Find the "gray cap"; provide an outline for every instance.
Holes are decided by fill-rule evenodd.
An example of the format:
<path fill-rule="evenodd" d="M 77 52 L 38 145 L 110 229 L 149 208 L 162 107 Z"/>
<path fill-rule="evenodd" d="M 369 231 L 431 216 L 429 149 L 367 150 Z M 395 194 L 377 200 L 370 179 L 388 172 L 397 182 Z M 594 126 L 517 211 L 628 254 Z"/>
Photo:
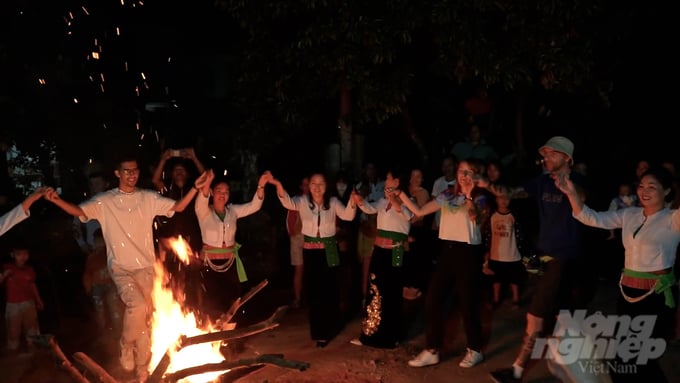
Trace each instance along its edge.
<path fill-rule="evenodd" d="M 538 149 L 538 152 L 543 156 L 545 149 L 550 149 L 566 154 L 573 161 L 573 155 L 574 145 L 572 141 L 565 137 L 561 136 L 554 136 L 548 140 L 545 144 Z"/>

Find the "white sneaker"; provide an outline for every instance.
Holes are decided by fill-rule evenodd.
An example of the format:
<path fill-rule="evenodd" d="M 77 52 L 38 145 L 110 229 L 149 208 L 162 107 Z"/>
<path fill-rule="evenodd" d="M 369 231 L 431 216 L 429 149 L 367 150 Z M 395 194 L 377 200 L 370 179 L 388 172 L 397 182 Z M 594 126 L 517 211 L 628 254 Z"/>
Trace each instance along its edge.
<path fill-rule="evenodd" d="M 125 371 L 130 372 L 134 370 L 136 366 L 135 362 L 134 353 L 134 347 L 132 344 L 126 345 L 121 344 L 120 364 Z"/>
<path fill-rule="evenodd" d="M 478 352 L 471 349 L 467 348 L 466 354 L 462 360 L 459 364 L 459 366 L 465 368 L 469 368 L 474 366 L 483 361 L 483 356 L 481 352 Z"/>
<path fill-rule="evenodd" d="M 408 361 L 408 365 L 412 367 L 423 367 L 438 364 L 439 362 L 439 356 L 437 352 L 433 352 L 430 350 L 426 349 L 420 352 L 413 360 Z"/>

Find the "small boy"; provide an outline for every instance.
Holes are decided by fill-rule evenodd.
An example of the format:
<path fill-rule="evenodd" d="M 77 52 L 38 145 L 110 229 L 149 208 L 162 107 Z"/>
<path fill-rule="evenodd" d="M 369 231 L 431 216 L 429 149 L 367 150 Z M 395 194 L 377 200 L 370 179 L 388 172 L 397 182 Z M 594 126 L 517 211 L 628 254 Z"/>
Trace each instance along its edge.
<path fill-rule="evenodd" d="M 492 275 L 493 299 L 494 306 L 499 306 L 501 288 L 502 284 L 509 284 L 511 288 L 513 306 L 517 307 L 519 303 L 519 288 L 525 283 L 527 272 L 523 264 L 521 254 L 526 252 L 527 243 L 520 226 L 510 209 L 510 192 L 507 187 L 499 186 L 496 201 L 497 208 L 490 218 L 484 234 L 484 242 L 487 250 L 483 270 L 484 274 Z"/>
<path fill-rule="evenodd" d="M 7 330 L 7 350 L 12 351 L 17 351 L 21 344 L 22 329 L 26 338 L 28 350 L 32 350 L 32 344 L 30 337 L 40 335 L 37 310 L 42 310 L 44 306 L 36 285 L 36 274 L 33 268 L 28 263 L 30 252 L 27 245 L 18 241 L 11 246 L 11 255 L 14 262 L 3 265 L 0 277 L 0 283 L 5 283 L 6 297 L 6 310 L 5 314 Z"/>

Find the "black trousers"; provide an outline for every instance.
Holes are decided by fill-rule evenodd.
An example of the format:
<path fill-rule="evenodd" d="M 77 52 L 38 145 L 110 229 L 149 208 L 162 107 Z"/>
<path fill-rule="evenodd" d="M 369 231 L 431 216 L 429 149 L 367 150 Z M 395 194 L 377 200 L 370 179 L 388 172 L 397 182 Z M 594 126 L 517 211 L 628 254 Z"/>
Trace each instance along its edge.
<path fill-rule="evenodd" d="M 312 340 L 331 340 L 340 331 L 342 324 L 342 317 L 340 307 L 339 282 L 339 267 L 329 267 L 327 263 L 325 249 L 303 249 L 304 275 L 304 285 L 307 292 L 309 312 L 310 335 Z"/>
<path fill-rule="evenodd" d="M 467 340 L 468 348 L 479 352 L 483 344 L 481 318 L 483 245 L 472 245 L 461 242 L 441 240 L 441 251 L 431 277 L 426 296 L 425 309 L 426 343 L 428 348 L 439 349 L 443 344 L 445 314 L 443 309 L 446 305 L 447 297 L 455 292 Z"/>

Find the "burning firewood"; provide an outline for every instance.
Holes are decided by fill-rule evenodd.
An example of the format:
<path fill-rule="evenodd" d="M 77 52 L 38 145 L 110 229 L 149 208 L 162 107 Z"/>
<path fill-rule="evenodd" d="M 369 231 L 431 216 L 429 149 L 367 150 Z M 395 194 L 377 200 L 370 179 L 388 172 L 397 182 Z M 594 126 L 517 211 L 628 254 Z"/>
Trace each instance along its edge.
<path fill-rule="evenodd" d="M 191 337 L 182 337 L 178 340 L 177 345 L 178 350 L 182 348 L 197 344 L 221 341 L 226 341 L 246 337 L 272 329 L 279 325 L 279 320 L 287 310 L 287 306 L 281 306 L 267 319 L 263 321 L 244 328 L 214 332 Z M 160 382 L 171 361 L 171 350 L 168 351 L 161 359 L 153 372 L 146 383 L 156 383 Z M 202 372 L 214 371 L 218 371 L 223 369 L 207 370 Z"/>
<path fill-rule="evenodd" d="M 268 284 L 268 280 L 265 279 L 252 288 L 245 294 L 241 297 L 235 300 L 227 312 L 220 316 L 219 321 L 221 325 L 222 329 L 227 330 L 232 329 L 227 326 L 236 314 L 239 308 L 245 304 L 248 301 L 256 294 L 264 288 Z"/>
<path fill-rule="evenodd" d="M 220 371 L 233 370 L 241 368 L 245 368 L 260 365 L 275 365 L 275 366 L 303 371 L 310 367 L 310 363 L 284 359 L 281 354 L 266 354 L 255 358 L 243 359 L 235 361 L 225 361 L 220 363 L 197 366 L 174 372 L 165 376 L 163 381 L 170 383 L 175 382 L 188 376 L 209 372 Z M 151 378 L 146 383 L 152 383 Z"/>

